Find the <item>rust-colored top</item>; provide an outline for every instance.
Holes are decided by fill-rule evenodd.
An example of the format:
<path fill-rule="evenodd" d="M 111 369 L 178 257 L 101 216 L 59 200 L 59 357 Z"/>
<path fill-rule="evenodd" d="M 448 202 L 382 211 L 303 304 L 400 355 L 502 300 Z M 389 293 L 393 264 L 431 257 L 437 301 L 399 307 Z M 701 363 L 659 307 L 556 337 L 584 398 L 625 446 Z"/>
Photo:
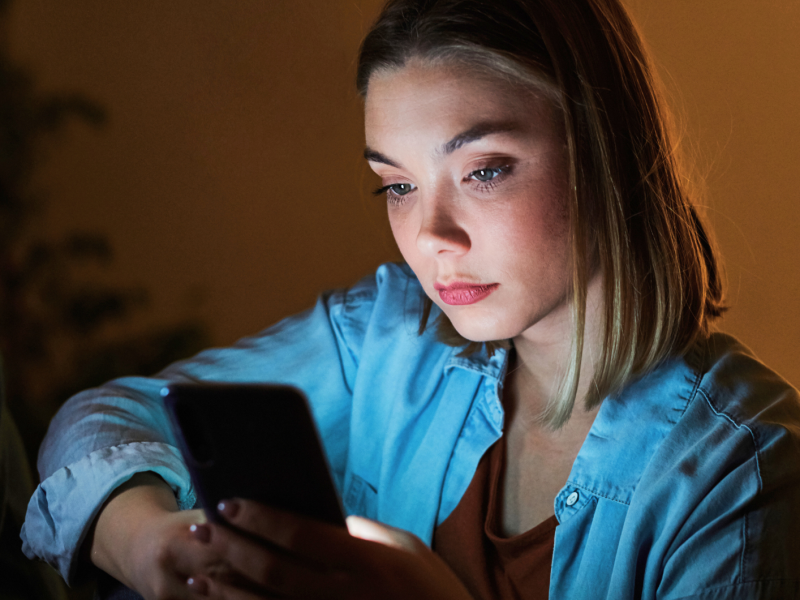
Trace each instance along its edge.
<path fill-rule="evenodd" d="M 555 533 L 558 522 L 554 515 L 532 529 L 508 539 L 500 535 L 501 477 L 505 454 L 505 442 L 502 437 L 483 456 L 468 488 L 456 508 L 434 532 L 433 548 L 447 563 L 477 600 L 502 599 L 543 600 L 548 598 L 550 574 Z"/>

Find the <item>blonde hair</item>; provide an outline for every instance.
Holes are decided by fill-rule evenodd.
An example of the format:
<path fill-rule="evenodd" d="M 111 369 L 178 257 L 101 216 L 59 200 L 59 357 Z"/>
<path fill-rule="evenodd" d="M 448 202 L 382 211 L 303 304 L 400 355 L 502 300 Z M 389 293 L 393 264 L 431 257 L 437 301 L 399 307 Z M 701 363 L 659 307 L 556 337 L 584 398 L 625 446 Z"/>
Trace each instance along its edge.
<path fill-rule="evenodd" d="M 712 321 L 725 311 L 719 262 L 711 238 L 693 206 L 669 130 L 669 117 L 658 92 L 654 73 L 633 23 L 618 0 L 494 0 L 490 6 L 477 0 L 389 0 L 361 47 L 357 82 L 360 93 L 366 97 L 370 75 L 379 70 L 400 68 L 410 59 L 453 62 L 486 71 L 547 93 L 562 110 L 570 159 L 570 189 L 569 206 L 572 258 L 571 312 L 574 325 L 570 357 L 558 391 L 549 401 L 540 420 L 556 430 L 571 417 L 577 393 L 585 341 L 587 285 L 596 269 L 602 274 L 605 305 L 602 351 L 595 364 L 594 374 L 585 403 L 589 409 L 670 357 L 684 354 L 698 337 L 707 335 Z M 464 340 L 442 313 L 436 323 L 438 339 L 468 354 L 480 350 L 483 344 Z M 427 327 L 432 303 L 427 299 L 420 319 L 420 333 Z M 490 354 L 509 342 L 486 342 Z"/>

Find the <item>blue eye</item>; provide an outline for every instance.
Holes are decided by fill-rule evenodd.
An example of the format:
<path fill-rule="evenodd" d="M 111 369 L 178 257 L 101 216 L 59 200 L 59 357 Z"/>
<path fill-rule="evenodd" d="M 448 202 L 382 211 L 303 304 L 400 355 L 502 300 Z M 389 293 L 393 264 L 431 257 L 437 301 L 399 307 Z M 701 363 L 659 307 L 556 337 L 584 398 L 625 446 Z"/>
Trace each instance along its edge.
<path fill-rule="evenodd" d="M 413 187 L 411 184 L 405 183 L 394 184 L 386 187 L 390 190 L 396 195 L 401 196 L 405 195 L 411 191 L 412 191 Z"/>
<path fill-rule="evenodd" d="M 503 168 L 485 168 L 483 169 L 479 169 L 474 171 L 469 174 L 469 177 L 481 182 L 486 182 L 490 181 L 494 179 L 502 173 Z"/>
<path fill-rule="evenodd" d="M 389 201 L 398 200 L 398 198 L 406 195 L 415 189 L 415 185 L 408 183 L 398 183 L 384 186 L 373 191 L 373 195 L 379 196 L 385 194 Z"/>
<path fill-rule="evenodd" d="M 376 197 L 387 193 L 391 196 L 404 196 L 414 189 L 414 185 L 410 183 L 392 183 L 392 184 L 383 186 L 372 192 Z"/>

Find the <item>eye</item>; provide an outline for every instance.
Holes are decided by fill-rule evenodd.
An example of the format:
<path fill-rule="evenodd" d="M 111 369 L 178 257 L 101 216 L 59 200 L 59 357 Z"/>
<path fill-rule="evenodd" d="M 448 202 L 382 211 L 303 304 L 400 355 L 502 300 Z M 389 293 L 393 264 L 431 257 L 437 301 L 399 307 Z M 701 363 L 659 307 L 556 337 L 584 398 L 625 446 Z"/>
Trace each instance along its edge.
<path fill-rule="evenodd" d="M 412 191 L 413 187 L 410 183 L 399 183 L 387 186 L 385 189 L 389 190 L 396 195 L 401 196 L 405 195 L 411 191 Z"/>
<path fill-rule="evenodd" d="M 468 176 L 468 178 L 472 178 L 478 181 L 483 182 L 487 182 L 492 180 L 499 176 L 506 168 L 483 168 L 471 172 Z"/>
<path fill-rule="evenodd" d="M 379 188 L 372 193 L 376 196 L 381 196 L 386 193 L 386 199 L 392 204 L 399 204 L 401 198 L 410 192 L 414 192 L 415 185 L 411 183 L 392 183 Z"/>

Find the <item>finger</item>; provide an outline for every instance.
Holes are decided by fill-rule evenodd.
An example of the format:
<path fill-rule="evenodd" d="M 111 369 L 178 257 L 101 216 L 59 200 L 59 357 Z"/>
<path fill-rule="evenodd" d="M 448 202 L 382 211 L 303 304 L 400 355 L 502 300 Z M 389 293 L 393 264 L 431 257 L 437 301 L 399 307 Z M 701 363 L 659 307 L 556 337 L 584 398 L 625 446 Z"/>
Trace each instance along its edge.
<path fill-rule="evenodd" d="M 204 523 L 188 523 L 183 526 L 178 534 L 172 537 L 168 554 L 167 560 L 175 573 L 184 583 L 190 576 L 200 573 L 207 572 L 213 565 L 222 562 L 222 558 L 210 544 L 211 532 L 209 525 Z"/>
<path fill-rule="evenodd" d="M 192 529 L 205 523 L 206 519 L 202 510 L 174 512 L 174 516 L 166 525 L 150 550 L 153 554 L 153 558 L 162 570 L 171 571 L 184 578 L 196 569 L 196 554 L 202 551 L 197 535 L 192 533 Z"/>
<path fill-rule="evenodd" d="M 344 527 L 329 524 L 250 501 L 237 499 L 224 503 L 219 513 L 231 524 L 251 533 L 274 546 L 285 549 L 296 557 L 304 559 L 320 567 L 325 567 L 346 578 L 350 577 L 349 583 L 342 583 L 336 590 L 345 589 L 364 571 L 365 565 L 389 564 L 411 555 L 404 550 L 351 536 Z M 428 550 L 420 540 L 420 548 Z"/>
<path fill-rule="evenodd" d="M 351 536 L 364 540 L 375 542 L 407 552 L 418 553 L 428 549 L 426 545 L 416 536 L 406 531 L 385 525 L 372 520 L 356 516 L 348 516 L 347 521 L 347 527 Z"/>
<path fill-rule="evenodd" d="M 332 549 L 350 550 L 353 542 L 362 543 L 349 535 L 346 528 L 330 524 L 248 500 L 235 499 L 220 503 L 219 512 L 226 521 L 238 528 L 253 534 L 258 538 L 276 546 L 283 548 L 295 554 L 323 564 L 328 564 Z"/>
<path fill-rule="evenodd" d="M 205 600 L 248 600 L 282 598 L 264 590 L 249 589 L 235 586 L 221 579 L 199 576 L 193 580 L 191 587 L 198 591 L 199 597 Z"/>
<path fill-rule="evenodd" d="M 140 565 L 145 571 L 138 573 L 137 577 L 139 592 L 148 597 L 166 597 L 184 600 L 197 598 L 186 585 L 188 574 L 195 570 L 196 554 L 202 550 L 190 536 L 189 527 L 194 520 L 205 520 L 201 511 L 184 511 L 171 514 L 169 519 L 164 520 L 158 535 L 152 536 L 150 546 L 146 549 L 149 559 Z M 189 564 L 182 565 L 182 561 Z"/>
<path fill-rule="evenodd" d="M 202 524 L 207 523 L 207 517 L 205 511 L 202 509 L 191 509 L 193 510 L 182 511 L 182 514 L 185 515 L 185 520 L 186 520 L 192 523 L 197 523 Z"/>
<path fill-rule="evenodd" d="M 199 600 L 204 597 L 195 593 L 187 584 L 185 579 L 175 577 L 171 577 L 166 579 L 162 579 L 145 588 L 138 588 L 135 590 L 145 597 L 162 598 L 168 598 L 176 600 Z"/>
<path fill-rule="evenodd" d="M 210 543 L 214 548 L 214 553 L 224 557 L 226 562 L 235 573 L 241 575 L 260 589 L 291 598 L 319 598 L 328 597 L 333 589 L 341 587 L 347 580 L 346 575 L 318 564 L 309 562 L 287 553 L 279 548 L 266 546 L 223 526 L 211 526 L 212 538 Z M 241 581 L 233 581 L 234 586 L 245 587 Z"/>
<path fill-rule="evenodd" d="M 193 584 L 192 578 L 186 578 L 172 571 L 166 570 L 161 572 L 160 576 L 149 582 L 145 588 L 137 588 L 136 590 L 145 597 L 162 598 L 169 598 L 175 600 L 199 600 L 207 595 L 202 589 Z"/>

